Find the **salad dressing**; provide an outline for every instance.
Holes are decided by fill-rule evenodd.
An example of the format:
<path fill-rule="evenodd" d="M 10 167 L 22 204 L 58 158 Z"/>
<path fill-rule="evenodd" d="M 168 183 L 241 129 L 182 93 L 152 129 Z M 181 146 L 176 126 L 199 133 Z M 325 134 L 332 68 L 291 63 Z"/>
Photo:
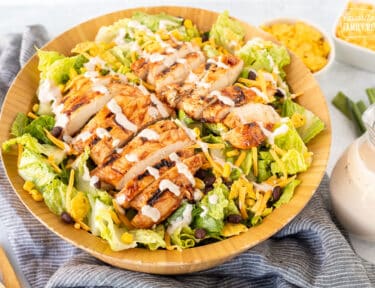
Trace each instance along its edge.
<path fill-rule="evenodd" d="M 288 132 L 289 128 L 285 123 L 280 126 L 277 128 L 272 132 L 265 128 L 263 124 L 263 122 L 258 121 L 257 123 L 260 127 L 263 133 L 267 138 L 267 140 L 270 145 L 274 145 L 275 138 Z"/>
<path fill-rule="evenodd" d="M 183 163 L 181 162 L 179 156 L 174 152 L 169 155 L 169 158 L 176 163 L 176 165 L 178 172 L 179 173 L 185 176 L 192 185 L 194 188 L 195 184 L 195 179 L 188 167 Z"/>
<path fill-rule="evenodd" d="M 118 138 L 114 139 L 113 138 L 112 145 L 113 147 L 117 147 L 120 143 L 120 139 L 116 139 Z"/>
<path fill-rule="evenodd" d="M 140 137 L 144 138 L 148 140 L 157 140 L 161 137 L 160 136 L 158 133 L 151 129 L 145 128 L 147 129 L 142 130 L 138 135 L 138 137 Z"/>
<path fill-rule="evenodd" d="M 115 121 L 124 128 L 130 131 L 135 132 L 139 129 L 138 128 L 135 124 L 128 120 L 128 119 L 123 113 L 121 108 L 117 103 L 115 99 L 111 99 L 107 104 L 108 109 L 115 115 Z"/>
<path fill-rule="evenodd" d="M 375 154 L 375 105 L 371 105 L 363 114 L 363 120 L 367 127 L 367 132 L 353 143 L 344 153 L 337 163 L 332 173 L 330 183 L 331 197 L 334 211 L 338 219 L 341 223 L 348 231 L 353 238 L 368 241 L 375 242 L 375 226 L 373 220 L 375 217 Z M 354 241 L 352 246 L 356 247 Z"/>
<path fill-rule="evenodd" d="M 100 127 L 95 130 L 97 131 L 95 131 L 97 136 L 101 139 L 103 139 L 105 137 L 109 137 L 109 138 L 111 137 L 110 133 L 105 129 Z"/>
<path fill-rule="evenodd" d="M 147 170 L 149 174 L 155 178 L 156 180 L 159 179 L 160 176 L 159 171 L 159 170 L 153 167 L 149 166 L 147 166 L 146 170 Z"/>
<path fill-rule="evenodd" d="M 256 95 L 260 97 L 266 101 L 267 102 L 269 102 L 268 96 L 257 88 L 258 87 L 250 87 L 249 89 L 256 93 Z"/>
<path fill-rule="evenodd" d="M 217 97 L 219 101 L 220 101 L 224 104 L 232 107 L 236 105 L 235 104 L 234 101 L 230 98 L 226 96 L 222 95 L 221 91 L 215 90 L 211 92 L 210 95 L 215 96 Z"/>
<path fill-rule="evenodd" d="M 157 222 L 160 218 L 161 217 L 160 212 L 158 209 L 153 207 L 149 205 L 146 205 L 142 207 L 141 212 L 144 215 L 150 218 L 153 222 Z"/>
<path fill-rule="evenodd" d="M 159 187 L 160 191 L 168 190 L 174 194 L 178 197 L 180 194 L 181 193 L 180 190 L 179 186 L 178 186 L 169 180 L 168 179 L 164 179 L 160 181 Z"/>
<path fill-rule="evenodd" d="M 47 78 L 41 82 L 38 92 L 38 98 L 40 102 L 41 103 L 50 104 L 52 100 L 53 101 L 58 101 L 62 97 L 60 89 L 55 85 L 53 84 L 52 80 L 51 80 Z"/>
<path fill-rule="evenodd" d="M 169 114 L 164 105 L 155 95 L 155 94 L 152 93 L 150 96 L 150 99 L 153 104 L 156 105 L 157 108 L 162 117 L 168 117 L 169 115 Z"/>
<path fill-rule="evenodd" d="M 86 132 L 81 133 L 75 138 L 74 142 L 82 141 L 85 142 L 87 140 L 91 137 L 92 137 L 92 133 L 88 131 L 84 131 Z"/>
<path fill-rule="evenodd" d="M 125 157 L 127 161 L 132 162 L 138 162 L 139 160 L 138 156 L 135 154 L 126 154 Z"/>
<path fill-rule="evenodd" d="M 171 224 L 169 225 L 167 229 L 167 233 L 170 235 L 172 234 L 177 230 L 183 228 L 181 227 L 189 226 L 192 221 L 192 215 L 193 205 L 189 204 L 186 204 L 186 206 L 182 214 L 182 216 L 176 218 L 175 220 L 171 221 Z"/>

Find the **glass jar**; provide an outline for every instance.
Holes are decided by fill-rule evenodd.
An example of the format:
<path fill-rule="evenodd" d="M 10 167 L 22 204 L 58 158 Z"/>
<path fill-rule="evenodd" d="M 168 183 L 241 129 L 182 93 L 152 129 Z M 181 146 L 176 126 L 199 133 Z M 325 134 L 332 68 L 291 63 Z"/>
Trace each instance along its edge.
<path fill-rule="evenodd" d="M 338 161 L 332 173 L 330 181 L 330 194 L 335 215 L 344 228 L 348 231 L 351 242 L 355 250 L 361 257 L 371 262 L 375 263 L 375 104 L 372 104 L 364 113 L 362 118 L 367 128 L 367 132 L 362 136 L 354 141 L 347 149 Z"/>

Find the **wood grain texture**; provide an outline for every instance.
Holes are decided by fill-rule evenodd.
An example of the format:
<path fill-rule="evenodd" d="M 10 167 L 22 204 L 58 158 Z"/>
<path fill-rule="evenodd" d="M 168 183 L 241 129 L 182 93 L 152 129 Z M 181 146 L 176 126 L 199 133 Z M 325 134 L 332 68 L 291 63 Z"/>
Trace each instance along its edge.
<path fill-rule="evenodd" d="M 8 288 L 20 288 L 21 286 L 16 274 L 6 254 L 6 253 L 2 247 L 0 247 L 0 272 L 2 276 L 2 281 L 5 287 Z M 1 281 L 0 283 L 0 288 L 1 286 Z"/>
<path fill-rule="evenodd" d="M 299 175 L 302 184 L 298 187 L 292 200 L 266 217 L 261 225 L 251 228 L 247 232 L 223 241 L 182 251 L 149 251 L 145 249 L 137 248 L 119 252 L 112 252 L 105 241 L 81 230 L 77 230 L 72 227 L 61 222 L 59 218 L 51 213 L 45 205 L 34 201 L 22 188 L 23 181 L 17 174 L 15 153 L 1 154 L 7 174 L 14 189 L 20 199 L 31 213 L 44 225 L 59 236 L 103 261 L 122 268 L 138 271 L 161 274 L 176 274 L 187 273 L 207 269 L 230 259 L 242 252 L 269 238 L 283 227 L 297 215 L 309 201 L 320 183 L 326 168 L 330 150 L 331 136 L 330 119 L 325 99 L 316 81 L 300 59 L 292 55 L 292 62 L 287 68 L 287 80 L 293 92 L 303 92 L 303 96 L 299 97 L 299 102 L 319 116 L 326 123 L 326 129 L 308 145 L 314 154 L 314 159 L 312 165 L 308 171 Z M 43 49 L 48 50 L 54 50 L 67 54 L 79 42 L 94 39 L 96 33 L 101 26 L 110 24 L 119 19 L 130 16 L 136 11 L 142 10 L 151 13 L 163 12 L 191 19 L 203 31 L 208 31 L 219 14 L 209 11 L 200 9 L 183 7 L 149 7 L 121 11 L 102 16 L 83 23 L 65 32 L 47 44 Z M 4 103 L 1 115 L 0 132 L 0 143 L 9 138 L 9 130 L 17 112 L 28 112 L 35 100 L 35 92 L 38 84 L 37 57 L 34 55 L 18 75 L 8 93 Z M 256 36 L 272 40 L 270 35 L 254 27 L 242 22 L 247 32 L 247 39 Z"/>

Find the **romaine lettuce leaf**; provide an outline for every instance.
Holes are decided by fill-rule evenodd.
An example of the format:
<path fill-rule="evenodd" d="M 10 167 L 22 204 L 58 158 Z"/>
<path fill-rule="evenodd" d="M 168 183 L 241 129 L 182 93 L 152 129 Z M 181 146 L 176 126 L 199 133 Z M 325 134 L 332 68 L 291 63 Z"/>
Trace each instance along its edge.
<path fill-rule="evenodd" d="M 240 45 L 240 44 L 244 38 L 245 34 L 245 30 L 243 26 L 237 21 L 231 18 L 228 11 L 226 11 L 219 15 L 216 21 L 212 26 L 211 30 L 209 34 L 209 38 L 213 38 L 217 44 L 223 47 L 231 52 L 235 51 Z"/>
<path fill-rule="evenodd" d="M 282 116 L 291 118 L 295 113 L 301 114 L 305 119 L 305 124 L 297 129 L 298 132 L 304 142 L 307 143 L 322 131 L 324 130 L 325 126 L 324 122 L 317 117 L 317 116 L 307 109 L 289 99 L 287 99 L 284 103 L 282 107 Z"/>
<path fill-rule="evenodd" d="M 182 228 L 174 231 L 175 232 L 171 234 L 171 242 L 175 245 L 176 245 L 182 249 L 191 248 L 195 246 L 196 242 L 195 236 L 194 235 L 194 231 L 188 226 L 186 226 Z"/>
<path fill-rule="evenodd" d="M 165 248 L 166 246 L 164 239 L 164 233 L 165 233 L 163 225 L 158 225 L 154 230 L 148 229 L 138 229 L 130 230 L 129 233 L 131 233 L 134 237 L 134 241 L 147 247 L 151 250 L 156 250 L 159 248 Z"/>
<path fill-rule="evenodd" d="M 41 79 L 45 79 L 47 75 L 46 75 L 49 68 L 55 61 L 65 58 L 65 56 L 54 51 L 44 51 L 39 49 L 38 48 L 37 53 L 39 60 L 38 65 L 38 69 L 41 73 Z"/>
<path fill-rule="evenodd" d="M 258 153 L 258 176 L 257 178 L 258 182 L 262 182 L 268 179 L 272 175 L 271 172 L 271 168 L 270 166 L 273 161 L 274 161 L 271 155 L 268 151 L 262 151 Z"/>
<path fill-rule="evenodd" d="M 155 32 L 160 29 L 160 28 L 165 27 L 167 31 L 173 30 L 174 29 L 182 25 L 183 21 L 183 18 L 180 18 L 165 14 L 166 13 L 154 14 L 149 14 L 142 12 L 136 12 L 132 17 L 132 19 L 137 21 L 149 28 L 151 31 Z"/>
<path fill-rule="evenodd" d="M 16 117 L 11 127 L 11 134 L 16 137 L 22 136 L 25 132 L 25 129 L 26 127 L 29 123 L 30 122 L 28 117 L 23 113 L 17 113 Z"/>
<path fill-rule="evenodd" d="M 46 129 L 50 132 L 52 130 L 55 124 L 55 118 L 49 115 L 41 115 L 36 119 L 32 120 L 31 123 L 27 125 L 24 129 L 24 133 L 28 133 L 32 136 L 36 138 L 46 144 L 52 144 L 52 143 L 48 138 L 45 133 L 44 129 Z"/>
<path fill-rule="evenodd" d="M 48 207 L 53 213 L 57 215 L 61 215 L 62 212 L 66 211 L 66 197 L 67 185 L 62 182 L 61 180 L 55 178 L 45 186 L 41 190 L 43 194 L 44 201 Z M 76 191 L 73 187 L 73 191 L 74 190 L 72 194 L 76 194 Z"/>
<path fill-rule="evenodd" d="M 278 207 L 279 207 L 283 204 L 287 203 L 292 199 L 294 192 L 295 188 L 299 185 L 301 181 L 296 179 L 292 181 L 287 185 L 283 188 L 283 190 L 282 194 L 277 202 L 274 203 L 273 206 Z"/>
<path fill-rule="evenodd" d="M 303 154 L 294 149 L 290 149 L 281 157 L 281 161 L 282 161 L 286 169 L 286 172 L 290 175 L 296 174 L 300 172 L 306 171 L 309 166 L 308 162 L 307 164 Z M 283 171 L 276 161 L 271 164 L 271 170 L 273 174 L 280 173 Z"/>
<path fill-rule="evenodd" d="M 10 149 L 13 145 L 20 144 L 29 150 L 32 151 L 37 154 L 42 154 L 48 157 L 49 156 L 53 156 L 54 160 L 55 163 L 58 164 L 62 162 L 66 155 L 66 152 L 54 146 L 47 144 L 40 144 L 37 139 L 26 133 L 19 137 L 10 139 L 6 141 L 2 144 L 2 149 L 6 152 L 10 150 Z"/>
<path fill-rule="evenodd" d="M 209 191 L 202 199 L 198 205 L 200 212 L 196 213 L 195 226 L 197 228 L 202 228 L 206 230 L 210 236 L 218 236 L 224 225 L 225 210 L 228 206 L 229 202 L 227 198 L 229 192 L 227 187 L 223 184 L 216 186 L 213 190 Z"/>
<path fill-rule="evenodd" d="M 277 146 L 282 149 L 286 151 L 293 149 L 303 154 L 307 152 L 307 148 L 305 144 L 295 128 L 293 126 L 291 123 L 283 124 L 284 125 L 288 125 L 289 128 L 287 132 L 282 134 L 275 137 L 274 141 Z"/>
<path fill-rule="evenodd" d="M 283 79 L 286 74 L 282 68 L 290 63 L 290 57 L 286 48 L 282 46 L 277 45 L 270 41 L 263 40 L 259 38 L 255 38 L 247 42 L 241 49 L 236 52 L 236 55 L 240 57 L 244 62 L 244 67 L 243 71 L 242 76 L 247 77 L 250 69 L 260 70 L 261 69 L 271 73 L 274 72 L 278 73 Z"/>

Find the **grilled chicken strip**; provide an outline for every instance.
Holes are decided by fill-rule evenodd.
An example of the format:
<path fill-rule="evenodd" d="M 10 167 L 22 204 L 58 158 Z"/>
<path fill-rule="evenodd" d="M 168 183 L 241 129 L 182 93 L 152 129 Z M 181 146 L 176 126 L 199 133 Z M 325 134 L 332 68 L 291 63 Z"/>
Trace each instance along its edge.
<path fill-rule="evenodd" d="M 122 80 L 117 76 L 111 75 L 103 76 L 99 76 L 97 72 L 93 71 L 76 77 L 73 81 L 68 92 L 56 104 L 56 108 L 54 109 L 56 121 L 55 126 L 63 127 L 63 134 L 70 136 L 74 134 L 94 115 L 114 96 L 111 90 L 111 86 L 121 83 Z"/>
<path fill-rule="evenodd" d="M 153 225 L 161 222 L 174 212 L 178 207 L 182 198 L 192 199 L 192 194 L 194 187 L 194 178 L 193 176 L 196 172 L 204 163 L 206 158 L 203 153 L 199 153 L 185 160 L 180 162 L 174 167 L 169 170 L 150 185 L 132 201 L 130 202 L 130 206 L 138 210 L 138 214 L 132 219 L 132 224 L 138 228 L 149 228 Z M 149 207 L 157 209 L 159 213 L 158 219 L 152 219 L 153 217 L 146 212 Z M 184 165 L 186 168 L 182 168 L 178 165 Z"/>
<path fill-rule="evenodd" d="M 164 158 L 159 162 L 153 165 L 154 166 L 149 166 L 137 176 L 127 182 L 124 187 L 120 192 L 116 194 L 116 198 L 117 202 L 125 208 L 128 208 L 130 200 L 131 201 L 148 186 L 160 177 L 172 167 L 177 163 L 168 158 Z M 194 148 L 187 148 L 183 150 L 176 153 L 182 161 L 194 155 Z"/>
<path fill-rule="evenodd" d="M 151 166 L 160 161 L 172 152 L 180 150 L 191 144 L 191 142 L 183 129 L 177 126 L 173 121 L 167 120 L 162 120 L 141 131 L 138 135 L 125 146 L 121 152 L 112 154 L 105 159 L 104 163 L 93 170 L 91 174 L 98 177 L 99 180 L 104 182 L 113 186 L 118 190 L 122 189 L 126 182 L 133 178 L 141 172 L 145 170 L 147 166 Z"/>
<path fill-rule="evenodd" d="M 263 132 L 260 126 L 257 123 L 253 122 L 251 123 L 242 125 L 235 128 L 229 131 L 223 135 L 223 139 L 227 141 L 232 144 L 235 148 L 244 149 L 249 149 L 253 147 L 257 147 L 265 141 L 266 137 Z"/>
<path fill-rule="evenodd" d="M 121 147 L 134 136 L 137 131 L 158 120 L 168 117 L 171 111 L 163 105 L 161 110 L 152 102 L 152 98 L 150 94 L 146 95 L 143 93 L 145 92 L 134 86 L 126 84 L 116 84 L 114 88 L 118 93 L 110 102 L 96 114 L 73 140 L 73 148 L 79 152 L 83 152 L 86 147 L 90 147 L 91 151 L 90 156 L 97 165 L 101 165 L 106 157 L 108 157 L 116 148 Z"/>
<path fill-rule="evenodd" d="M 165 50 L 161 53 L 156 53 L 149 55 L 145 55 L 148 57 L 143 57 L 134 62 L 131 66 L 132 71 L 139 77 L 144 80 L 151 84 L 155 84 L 155 77 L 162 72 L 162 71 L 176 63 L 179 58 L 183 58 L 190 53 L 199 51 L 199 47 L 195 46 L 190 43 L 178 43 L 170 41 L 164 46 L 166 46 Z"/>

